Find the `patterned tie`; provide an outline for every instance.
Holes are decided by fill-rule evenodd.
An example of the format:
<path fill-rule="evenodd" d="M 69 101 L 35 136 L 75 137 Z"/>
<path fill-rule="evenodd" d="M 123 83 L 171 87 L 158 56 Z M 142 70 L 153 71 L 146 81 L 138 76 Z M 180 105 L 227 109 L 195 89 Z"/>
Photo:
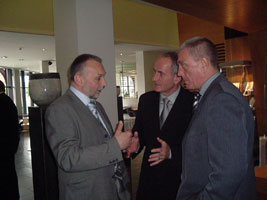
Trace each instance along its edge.
<path fill-rule="evenodd" d="M 193 107 L 194 112 L 197 108 L 200 101 L 201 95 L 198 91 L 197 94 L 196 92 L 194 96 Z"/>
<path fill-rule="evenodd" d="M 160 116 L 160 127 L 161 129 L 168 115 L 170 110 L 169 109 L 169 105 L 170 101 L 167 97 L 162 99 L 163 104 L 163 108 Z"/>
<path fill-rule="evenodd" d="M 95 117 L 105 129 L 108 134 L 109 137 L 111 137 L 111 135 L 106 126 L 97 109 L 96 102 L 94 99 L 90 99 L 90 103 L 89 101 L 88 106 L 90 110 Z"/>
<path fill-rule="evenodd" d="M 88 102 L 88 106 L 90 110 L 95 117 L 96 119 L 100 121 L 99 118 L 99 114 L 97 110 L 96 103 L 96 101 L 92 99 L 91 99 L 89 103 Z"/>

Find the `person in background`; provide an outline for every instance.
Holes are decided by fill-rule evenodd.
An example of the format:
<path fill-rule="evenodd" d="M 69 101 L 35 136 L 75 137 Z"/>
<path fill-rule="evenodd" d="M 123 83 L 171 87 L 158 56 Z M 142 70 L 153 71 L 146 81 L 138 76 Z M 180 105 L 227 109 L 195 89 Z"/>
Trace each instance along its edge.
<path fill-rule="evenodd" d="M 182 156 L 181 145 L 184 134 L 191 118 L 192 110 L 193 94 L 189 92 L 180 86 L 181 79 L 178 75 L 177 58 L 177 52 L 168 52 L 159 57 L 156 61 L 154 67 L 155 74 L 153 78 L 154 86 L 154 91 L 148 92 L 142 95 L 139 100 L 138 110 L 134 126 L 133 131 L 137 132 L 133 138 L 131 146 L 127 149 L 129 155 L 133 153 L 133 158 L 145 147 L 137 195 L 137 200 L 175 200 L 180 183 L 181 167 Z M 138 152 L 135 151 L 139 148 Z"/>
<path fill-rule="evenodd" d="M 18 180 L 15 167 L 15 154 L 17 151 L 19 143 L 19 131 L 18 116 L 17 109 L 11 98 L 5 94 L 5 87 L 4 83 L 0 80 L 0 125 L 1 129 L 0 152 L 0 168 L 1 172 L 0 179 L 0 196 L 6 199 L 19 200 L 19 195 Z"/>
<path fill-rule="evenodd" d="M 70 70 L 71 86 L 63 96 L 59 98 L 50 105 L 46 112 L 46 133 L 48 141 L 57 162 L 58 166 L 59 192 L 60 200 L 86 200 L 90 199 L 113 200 L 130 200 L 130 195 L 128 186 L 129 178 L 124 164 L 121 150 L 127 148 L 131 141 L 132 135 L 131 131 L 121 132 L 123 124 L 120 120 L 114 136 L 111 124 L 101 104 L 96 100 L 106 85 L 105 75 L 106 73 L 100 58 L 94 55 L 84 54 L 77 57 L 70 66 Z"/>
<path fill-rule="evenodd" d="M 215 45 L 208 38 L 196 37 L 185 42 L 180 48 L 178 54 L 178 62 L 179 68 L 178 75 L 182 77 L 187 88 L 196 91 L 193 107 L 194 113 L 191 121 L 183 140 L 183 155 L 181 184 L 177 194 L 177 200 L 256 200 L 256 195 L 253 156 L 254 126 L 254 122 L 252 112 L 246 100 L 237 88 L 231 83 L 218 71 L 217 64 L 217 54 Z"/>

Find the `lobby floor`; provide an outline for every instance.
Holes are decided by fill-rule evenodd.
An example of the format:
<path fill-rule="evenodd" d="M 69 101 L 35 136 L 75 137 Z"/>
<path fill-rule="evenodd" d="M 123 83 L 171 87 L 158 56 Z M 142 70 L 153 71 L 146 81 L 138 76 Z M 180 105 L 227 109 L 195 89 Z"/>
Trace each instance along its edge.
<path fill-rule="evenodd" d="M 31 160 L 30 143 L 29 133 L 27 132 L 21 134 L 20 142 L 18 150 L 15 157 L 17 175 L 18 177 L 19 188 L 20 196 L 20 200 L 34 200 L 33 191 L 32 172 Z"/>

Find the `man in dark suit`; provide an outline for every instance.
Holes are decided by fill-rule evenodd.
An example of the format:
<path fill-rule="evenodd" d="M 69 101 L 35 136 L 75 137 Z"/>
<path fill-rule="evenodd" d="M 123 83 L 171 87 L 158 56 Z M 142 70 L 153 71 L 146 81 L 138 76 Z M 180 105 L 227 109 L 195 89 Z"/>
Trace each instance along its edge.
<path fill-rule="evenodd" d="M 177 200 L 252 200 L 256 199 L 253 158 L 254 122 L 251 110 L 246 100 L 237 88 L 218 72 L 217 65 L 217 55 L 215 45 L 209 40 L 202 37 L 196 37 L 184 43 L 179 50 L 178 57 L 179 70 L 178 75 L 182 77 L 187 88 L 191 90 L 197 90 L 196 98 L 194 102 L 194 113 L 191 121 L 183 140 L 183 155 L 181 183 L 177 196 Z"/>
<path fill-rule="evenodd" d="M 6 199 L 10 199 L 14 200 L 19 199 L 18 181 L 15 166 L 15 154 L 17 150 L 19 142 L 19 131 L 18 118 L 17 109 L 10 97 L 5 94 L 5 86 L 1 80 L 0 83 L 0 126 L 1 130 L 0 149 L 0 168 L 1 172 L 0 177 L 0 196 Z"/>
<path fill-rule="evenodd" d="M 132 146 L 139 146 L 139 150 L 138 153 L 145 147 L 137 196 L 137 200 L 147 200 L 151 199 L 156 200 L 171 200 L 175 199 L 180 182 L 181 168 L 181 143 L 186 129 L 191 118 L 193 95 L 180 86 L 181 79 L 177 74 L 177 56 L 176 52 L 169 52 L 159 57 L 156 61 L 154 67 L 155 74 L 153 78 L 154 86 L 154 91 L 145 93 L 140 97 L 136 119 L 133 131 L 138 132 L 139 142 L 136 138 L 137 134 L 135 132 L 135 136 L 133 139 L 137 145 L 132 144 L 128 151 L 132 152 L 137 149 Z"/>
<path fill-rule="evenodd" d="M 123 124 L 120 122 L 114 136 L 111 124 L 101 104 L 96 101 L 102 90 L 106 85 L 105 75 L 106 73 L 100 58 L 96 56 L 88 54 L 84 54 L 77 57 L 73 62 L 70 68 L 71 87 L 65 94 L 50 105 L 46 112 L 46 132 L 48 141 L 57 162 L 58 166 L 59 192 L 60 200 L 86 200 L 90 199 L 105 200 L 130 200 L 130 195 L 128 189 L 129 178 L 123 160 L 121 150 L 127 148 L 130 143 L 132 135 L 130 131 L 125 132 L 121 132 Z"/>

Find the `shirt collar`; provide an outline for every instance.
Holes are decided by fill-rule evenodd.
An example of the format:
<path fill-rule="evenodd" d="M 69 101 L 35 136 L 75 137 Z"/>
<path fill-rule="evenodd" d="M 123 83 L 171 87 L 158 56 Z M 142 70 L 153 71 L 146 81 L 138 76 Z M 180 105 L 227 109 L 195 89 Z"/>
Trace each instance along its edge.
<path fill-rule="evenodd" d="M 87 106 L 91 99 L 83 93 L 72 86 L 70 86 L 70 89 L 75 95 L 76 96 L 83 102 L 83 104 Z"/>
<path fill-rule="evenodd" d="M 174 104 L 176 99 L 179 94 L 181 86 L 179 86 L 177 90 L 169 96 L 167 98 L 169 99 L 172 104 Z M 167 97 L 166 96 L 164 96 L 161 92 L 160 94 L 160 101 L 161 103 L 163 99 Z"/>
<path fill-rule="evenodd" d="M 201 87 L 199 91 L 199 92 L 201 95 L 202 97 L 210 85 L 220 74 L 220 72 L 217 72 L 207 80 Z"/>

